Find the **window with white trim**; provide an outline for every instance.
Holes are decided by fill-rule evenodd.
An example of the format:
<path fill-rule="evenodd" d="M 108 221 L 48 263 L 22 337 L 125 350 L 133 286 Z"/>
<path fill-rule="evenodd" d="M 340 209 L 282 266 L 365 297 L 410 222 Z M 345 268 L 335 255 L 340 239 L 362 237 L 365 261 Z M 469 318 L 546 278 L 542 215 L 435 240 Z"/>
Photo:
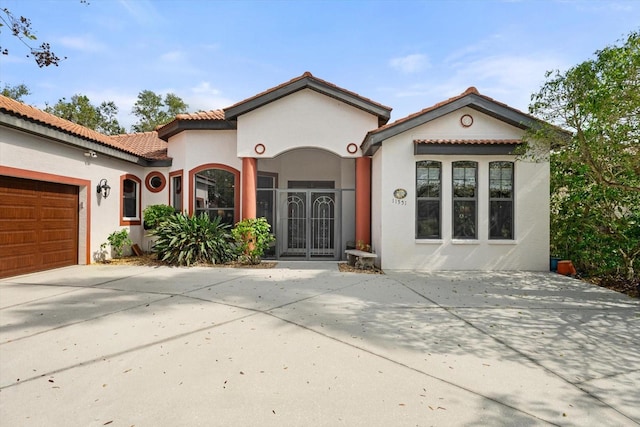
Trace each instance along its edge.
<path fill-rule="evenodd" d="M 514 182 L 514 163 L 506 161 L 489 162 L 489 239 L 514 239 L 514 233 L 513 220 L 514 212 L 514 190 L 513 186 Z"/>
<path fill-rule="evenodd" d="M 453 203 L 453 239 L 477 239 L 477 197 L 478 193 L 477 182 L 478 163 L 471 161 L 455 161 L 452 165 Z"/>
<path fill-rule="evenodd" d="M 421 239 L 441 239 L 441 191 L 442 187 L 441 178 L 442 164 L 438 161 L 428 161 L 418 161 L 416 164 L 416 238 Z"/>
<path fill-rule="evenodd" d="M 140 212 L 141 190 L 141 180 L 135 176 L 129 174 L 121 176 L 121 225 L 139 225 L 141 218 Z"/>

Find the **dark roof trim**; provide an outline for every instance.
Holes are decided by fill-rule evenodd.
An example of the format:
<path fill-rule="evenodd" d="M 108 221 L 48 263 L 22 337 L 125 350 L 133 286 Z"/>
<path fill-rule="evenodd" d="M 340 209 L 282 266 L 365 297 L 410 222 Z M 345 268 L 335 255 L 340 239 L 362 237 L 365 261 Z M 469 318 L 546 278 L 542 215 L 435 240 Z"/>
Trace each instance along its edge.
<path fill-rule="evenodd" d="M 69 133 L 35 121 L 3 112 L 0 112 L 0 125 L 50 140 L 59 143 L 84 150 L 92 150 L 97 153 L 128 162 L 147 167 L 150 166 L 171 166 L 172 159 L 154 160 L 146 159 L 120 150 L 109 146 L 70 134 Z"/>
<path fill-rule="evenodd" d="M 436 144 L 414 144 L 414 155 L 509 155 L 514 153 L 514 151 L 518 144 L 461 144 L 440 143 Z"/>
<path fill-rule="evenodd" d="M 467 95 L 438 107 L 429 110 L 422 114 L 408 120 L 401 121 L 396 125 L 391 125 L 381 130 L 375 130 L 368 133 L 361 146 L 364 155 L 373 155 L 377 150 L 383 141 L 397 135 L 450 113 L 465 107 L 471 108 L 519 128 L 526 129 L 533 127 L 538 123 L 534 118 L 507 106 L 486 98 L 476 93 L 469 93 Z"/>
<path fill-rule="evenodd" d="M 158 137 L 166 141 L 173 136 L 183 131 L 192 130 L 235 130 L 238 124 L 234 121 L 224 120 L 186 120 L 176 119 L 164 126 L 163 126 L 157 130 L 158 134 Z"/>
<path fill-rule="evenodd" d="M 224 109 L 225 117 L 229 119 L 235 119 L 239 116 L 247 113 L 267 104 L 291 94 L 304 89 L 310 89 L 322 94 L 333 98 L 378 117 L 379 126 L 388 122 L 391 110 L 371 101 L 315 78 L 311 74 L 306 74 L 301 78 L 291 82 L 275 89 L 254 97 L 230 107 Z"/>

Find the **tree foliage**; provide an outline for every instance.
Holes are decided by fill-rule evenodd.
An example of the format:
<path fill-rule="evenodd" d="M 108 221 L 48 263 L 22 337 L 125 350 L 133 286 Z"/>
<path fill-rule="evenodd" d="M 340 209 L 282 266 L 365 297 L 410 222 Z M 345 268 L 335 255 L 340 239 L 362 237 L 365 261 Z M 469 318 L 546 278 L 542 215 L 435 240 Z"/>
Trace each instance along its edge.
<path fill-rule="evenodd" d="M 86 95 L 76 94 L 71 97 L 70 102 L 64 98 L 60 99 L 54 106 L 46 106 L 44 110 L 49 113 L 108 135 L 115 135 L 125 133 L 125 129 L 120 125 L 116 117 L 118 112 L 118 108 L 113 101 L 104 101 L 99 106 L 94 106 Z"/>
<path fill-rule="evenodd" d="M 5 85 L 1 93 L 2 95 L 13 99 L 20 102 L 24 102 L 23 97 L 27 96 L 31 94 L 31 92 L 28 87 L 24 84 L 20 84 L 13 86 Z"/>
<path fill-rule="evenodd" d="M 596 52 L 594 58 L 581 63 L 562 73 L 558 71 L 547 73 L 545 82 L 539 92 L 532 96 L 531 113 L 547 122 L 572 131 L 569 137 L 548 126 L 538 129 L 530 136 L 531 147 L 551 142 L 551 233 L 552 251 L 560 256 L 572 259 L 582 271 L 590 275 L 609 276 L 621 276 L 633 282 L 639 279 L 640 237 L 640 33 L 634 31 L 618 46 L 610 46 Z"/>
<path fill-rule="evenodd" d="M 132 126 L 132 132 L 146 132 L 154 130 L 157 126 L 165 124 L 172 120 L 178 114 L 187 112 L 188 106 L 181 98 L 172 93 L 165 94 L 164 100 L 161 95 L 150 90 L 144 90 L 139 93 L 136 101 L 131 112 L 140 120 Z"/>

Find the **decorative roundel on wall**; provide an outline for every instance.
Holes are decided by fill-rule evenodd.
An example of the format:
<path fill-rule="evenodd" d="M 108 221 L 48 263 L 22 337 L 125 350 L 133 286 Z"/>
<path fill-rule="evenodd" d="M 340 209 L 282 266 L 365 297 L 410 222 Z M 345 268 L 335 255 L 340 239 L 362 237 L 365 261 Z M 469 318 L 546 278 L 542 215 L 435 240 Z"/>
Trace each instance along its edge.
<path fill-rule="evenodd" d="M 469 127 L 473 124 L 473 120 L 474 121 L 472 116 L 468 114 L 461 115 L 460 122 L 463 127 Z"/>
<path fill-rule="evenodd" d="M 358 149 L 358 147 L 355 143 L 351 143 L 347 145 L 347 152 L 351 154 L 353 154 L 357 153 Z"/>
<path fill-rule="evenodd" d="M 259 143 L 255 145 L 254 150 L 257 154 L 263 154 L 266 150 L 265 144 Z"/>
<path fill-rule="evenodd" d="M 166 185 L 166 180 L 165 176 L 161 173 L 157 171 L 153 171 L 146 175 L 145 184 L 148 191 L 155 193 L 162 191 Z"/>
<path fill-rule="evenodd" d="M 407 195 L 407 190 L 401 188 L 397 188 L 399 189 L 394 190 L 393 196 L 394 194 L 394 198 L 399 200 L 404 199 Z"/>

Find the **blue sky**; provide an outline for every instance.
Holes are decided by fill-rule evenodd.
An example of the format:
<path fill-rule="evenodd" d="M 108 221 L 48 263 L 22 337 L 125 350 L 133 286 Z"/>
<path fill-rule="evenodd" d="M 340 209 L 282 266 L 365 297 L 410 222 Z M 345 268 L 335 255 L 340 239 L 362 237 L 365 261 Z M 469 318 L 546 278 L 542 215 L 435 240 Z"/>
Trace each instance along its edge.
<path fill-rule="evenodd" d="M 24 101 L 40 108 L 77 93 L 87 95 L 95 105 L 103 101 L 114 101 L 120 109 L 119 120 L 128 130 L 137 119 L 129 113 L 139 91 L 147 89 L 161 94 L 172 92 L 184 99 L 193 111 L 223 108 L 307 72 L 393 108 L 392 121 L 459 94 L 472 85 L 482 93 L 526 112 L 531 94 L 540 88 L 547 70 L 568 68 L 592 57 L 595 51 L 622 39 L 631 31 L 640 30 L 640 0 L 589 1 L 585 0 L 421 1 L 324 1 L 90 0 L 88 6 L 77 0 L 1 0 L 0 5 L 29 18 L 40 42 L 47 41 L 57 55 L 67 57 L 58 67 L 38 68 L 32 59 L 25 58 L 26 51 L 3 26 L 0 36 L 0 46 L 9 48 L 10 56 L 0 56 L 0 86 L 26 84 L 32 92 Z"/>

